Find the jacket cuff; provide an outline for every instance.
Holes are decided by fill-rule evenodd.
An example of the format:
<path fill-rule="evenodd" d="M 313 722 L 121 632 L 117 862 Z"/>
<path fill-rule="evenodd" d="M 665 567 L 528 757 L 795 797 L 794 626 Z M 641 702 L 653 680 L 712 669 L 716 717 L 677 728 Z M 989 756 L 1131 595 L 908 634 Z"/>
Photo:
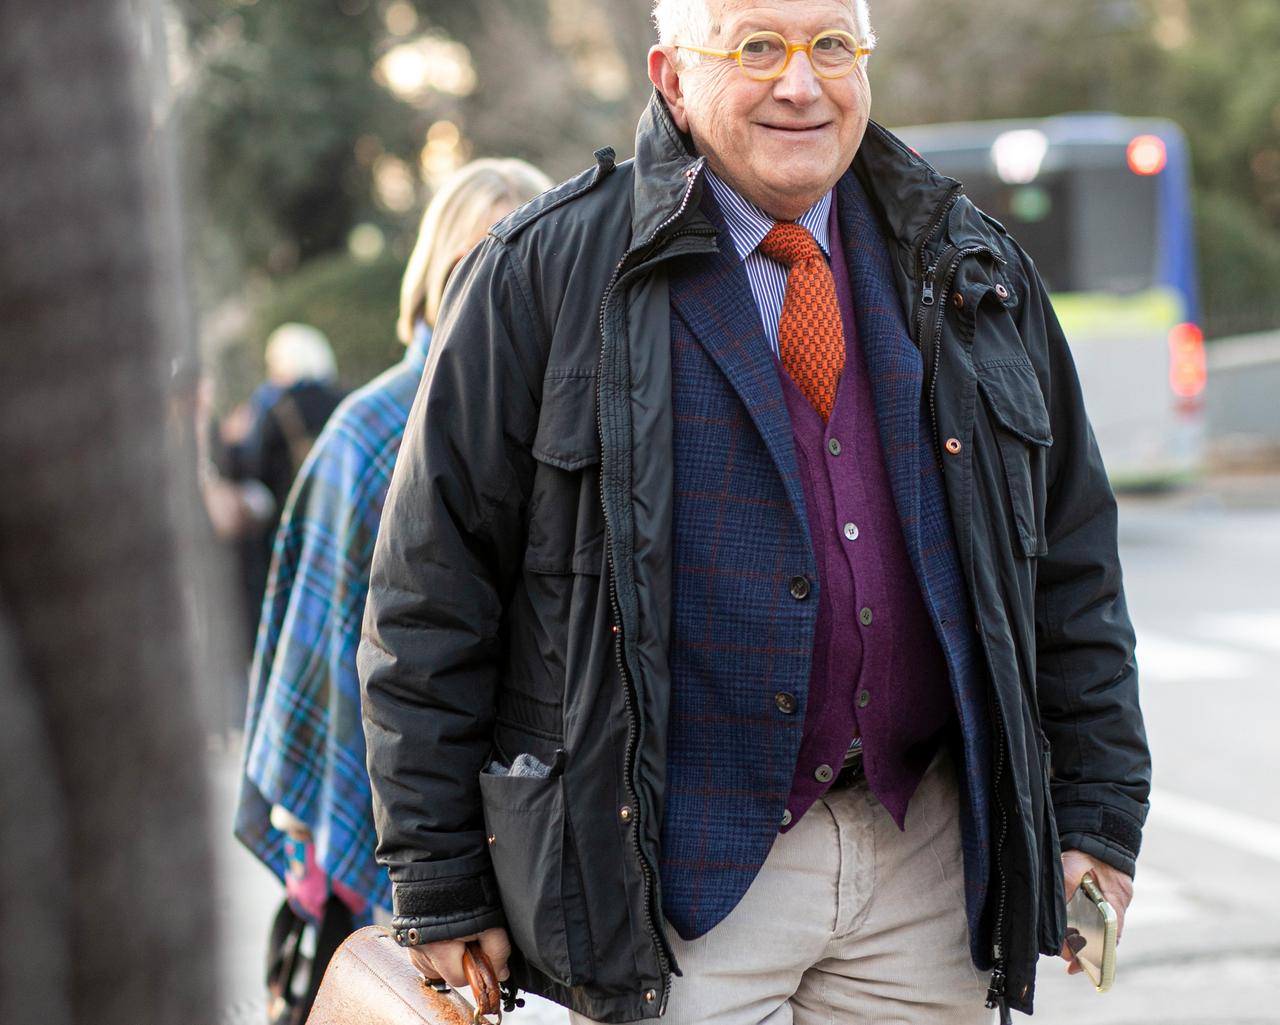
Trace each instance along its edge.
<path fill-rule="evenodd" d="M 1079 850 L 1131 876 L 1135 874 L 1137 857 L 1141 848 L 1142 834 L 1142 823 L 1130 815 L 1108 806 L 1065 805 L 1057 808 L 1056 813 L 1061 849 L 1066 850 Z"/>
<path fill-rule="evenodd" d="M 444 922 L 413 916 L 395 916 L 392 921 L 392 935 L 400 946 L 410 946 L 476 935 L 489 928 L 506 928 L 506 919 L 501 910 L 495 909 Z"/>
<path fill-rule="evenodd" d="M 499 893 L 493 873 L 484 858 L 485 867 L 461 866 L 462 872 L 431 878 L 393 881 L 393 911 L 392 930 L 397 942 L 407 946 L 470 935 L 486 929 L 505 925 Z"/>

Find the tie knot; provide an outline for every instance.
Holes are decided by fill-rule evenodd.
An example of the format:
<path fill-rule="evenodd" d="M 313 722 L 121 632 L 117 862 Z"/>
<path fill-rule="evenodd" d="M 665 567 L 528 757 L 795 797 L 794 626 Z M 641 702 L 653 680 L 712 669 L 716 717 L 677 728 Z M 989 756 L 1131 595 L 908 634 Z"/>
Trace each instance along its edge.
<path fill-rule="evenodd" d="M 821 257 L 822 253 L 816 241 L 809 231 L 800 224 L 792 222 L 778 222 L 770 230 L 758 247 L 763 255 L 789 267 L 807 260 Z"/>

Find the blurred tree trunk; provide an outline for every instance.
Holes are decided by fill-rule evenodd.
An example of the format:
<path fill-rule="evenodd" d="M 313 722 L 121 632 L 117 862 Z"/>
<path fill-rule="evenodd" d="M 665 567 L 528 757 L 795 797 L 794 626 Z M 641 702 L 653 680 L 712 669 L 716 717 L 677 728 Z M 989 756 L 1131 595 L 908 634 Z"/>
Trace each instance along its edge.
<path fill-rule="evenodd" d="M 193 665 L 181 577 L 186 564 L 165 427 L 165 396 L 170 360 L 189 331 L 182 305 L 170 176 L 160 151 L 146 75 L 156 73 L 154 10 L 150 1 L 84 0 L 52 4 L 0 0 L 0 546 L 0 991 L 0 1020 L 7 1025 L 138 1025 L 213 1022 L 217 943 L 213 923 L 204 778 L 204 736 L 195 713 Z"/>

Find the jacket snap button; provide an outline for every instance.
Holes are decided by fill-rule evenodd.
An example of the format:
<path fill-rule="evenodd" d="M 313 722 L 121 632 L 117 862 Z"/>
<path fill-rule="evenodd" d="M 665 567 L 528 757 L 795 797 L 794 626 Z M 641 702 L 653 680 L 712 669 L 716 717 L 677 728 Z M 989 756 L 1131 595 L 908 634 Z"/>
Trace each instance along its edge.
<path fill-rule="evenodd" d="M 944 445 L 945 449 L 949 454 L 954 455 L 958 454 L 962 448 L 962 444 L 959 439 L 952 437 L 947 439 Z"/>
<path fill-rule="evenodd" d="M 796 699 L 794 695 L 788 692 L 778 692 L 775 696 L 775 705 L 782 713 L 790 715 L 796 711 L 797 705 Z"/>
<path fill-rule="evenodd" d="M 643 994 L 644 1001 L 648 1003 L 653 1003 L 657 997 L 656 991 L 653 989 L 648 989 Z"/>
<path fill-rule="evenodd" d="M 952 299 L 953 304 L 956 309 L 962 309 L 965 304 L 965 297 L 959 292 L 954 292 Z"/>
<path fill-rule="evenodd" d="M 1002 300 L 1008 299 L 1009 294 L 1008 289 L 1002 284 L 997 284 L 995 287 L 995 294 Z"/>
<path fill-rule="evenodd" d="M 620 818 L 624 821 L 629 821 L 632 817 L 633 813 L 630 806 L 625 805 L 620 808 L 619 813 Z"/>
<path fill-rule="evenodd" d="M 415 928 L 408 929 L 407 937 L 409 945 L 418 946 L 420 936 L 419 931 Z"/>
<path fill-rule="evenodd" d="M 797 600 L 802 600 L 808 597 L 811 590 L 809 582 L 805 576 L 796 576 L 791 579 L 789 586 L 789 591 L 792 597 Z"/>
<path fill-rule="evenodd" d="M 496 834 L 489 834 L 487 837 L 487 844 L 492 847 L 496 842 Z"/>

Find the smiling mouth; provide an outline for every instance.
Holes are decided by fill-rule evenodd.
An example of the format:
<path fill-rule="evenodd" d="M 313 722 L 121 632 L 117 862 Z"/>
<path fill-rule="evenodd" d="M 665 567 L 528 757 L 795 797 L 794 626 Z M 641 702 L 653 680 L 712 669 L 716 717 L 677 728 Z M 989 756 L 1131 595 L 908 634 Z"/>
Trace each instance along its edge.
<path fill-rule="evenodd" d="M 798 134 L 810 133 L 827 127 L 829 123 L 799 126 L 793 125 L 783 125 L 762 123 L 762 127 L 776 131 Z"/>

